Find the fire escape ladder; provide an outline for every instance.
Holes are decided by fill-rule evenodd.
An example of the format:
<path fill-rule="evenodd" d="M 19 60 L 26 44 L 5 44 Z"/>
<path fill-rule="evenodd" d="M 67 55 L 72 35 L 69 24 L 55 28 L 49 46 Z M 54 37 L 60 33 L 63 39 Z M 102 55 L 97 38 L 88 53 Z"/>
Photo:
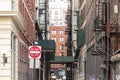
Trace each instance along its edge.
<path fill-rule="evenodd" d="M 95 31 L 99 31 L 100 32 L 105 30 L 106 20 L 106 4 L 102 2 L 99 2 L 98 7 L 98 15 L 95 20 L 94 22 L 95 26 Z"/>
<path fill-rule="evenodd" d="M 96 23 L 95 27 L 96 25 L 96 33 L 97 37 L 96 38 L 97 44 L 96 48 L 97 52 L 99 52 L 101 55 L 106 56 L 105 53 L 105 48 L 104 50 L 105 46 L 104 43 L 105 39 L 104 41 L 105 32 L 106 20 L 106 3 L 102 2 L 104 1 L 99 0 L 98 9 L 98 15 L 95 20 L 95 25 Z"/>
<path fill-rule="evenodd" d="M 102 3 L 100 3 L 98 9 L 98 28 L 102 28 Z"/>

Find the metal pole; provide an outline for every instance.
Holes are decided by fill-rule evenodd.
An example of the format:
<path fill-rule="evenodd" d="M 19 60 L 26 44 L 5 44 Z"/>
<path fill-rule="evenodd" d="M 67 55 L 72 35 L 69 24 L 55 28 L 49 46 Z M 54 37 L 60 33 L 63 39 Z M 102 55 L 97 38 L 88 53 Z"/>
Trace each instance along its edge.
<path fill-rule="evenodd" d="M 33 79 L 35 80 L 35 58 L 33 59 L 34 61 L 33 72 Z"/>
<path fill-rule="evenodd" d="M 44 60 L 43 71 L 43 80 L 45 80 L 45 76 L 46 66 L 45 61 L 46 63 L 45 56 L 45 52 L 44 50 L 43 57 L 44 55 Z"/>
<path fill-rule="evenodd" d="M 39 80 L 41 80 L 41 62 L 40 60 L 40 64 L 39 67 L 40 65 L 39 70 Z"/>
<path fill-rule="evenodd" d="M 106 73 L 106 80 L 110 80 L 110 67 L 109 60 L 110 56 L 109 58 L 110 50 L 110 34 L 109 36 L 110 30 L 110 18 L 109 5 L 109 0 L 106 0 L 107 10 L 107 16 L 106 14 L 107 18 L 106 33 L 106 53 L 107 51 L 106 64 L 107 68 Z"/>
<path fill-rule="evenodd" d="M 45 0 L 45 40 L 47 40 L 47 0 Z"/>
<path fill-rule="evenodd" d="M 97 71 L 98 73 L 97 68 L 97 56 L 94 57 L 95 63 L 94 61 L 95 65 L 95 80 L 97 80 L 98 75 Z M 97 32 L 95 32 L 94 35 L 95 43 L 94 48 L 96 52 L 97 42 Z M 94 6 L 97 7 L 96 6 L 97 1 L 95 0 Z M 97 11 L 96 13 L 96 8 L 95 9 L 95 17 L 97 17 L 96 15 Z M 99 2 L 100 4 L 100 0 L 99 0 Z"/>
<path fill-rule="evenodd" d="M 84 58 L 84 67 L 85 65 L 84 70 L 84 80 L 86 80 L 87 75 L 85 74 L 87 73 L 86 70 L 86 58 Z"/>
<path fill-rule="evenodd" d="M 94 56 L 94 65 L 95 69 L 94 67 L 95 73 L 94 71 L 95 80 L 97 80 L 97 56 Z M 96 48 L 95 47 L 95 49 L 96 49 Z"/>

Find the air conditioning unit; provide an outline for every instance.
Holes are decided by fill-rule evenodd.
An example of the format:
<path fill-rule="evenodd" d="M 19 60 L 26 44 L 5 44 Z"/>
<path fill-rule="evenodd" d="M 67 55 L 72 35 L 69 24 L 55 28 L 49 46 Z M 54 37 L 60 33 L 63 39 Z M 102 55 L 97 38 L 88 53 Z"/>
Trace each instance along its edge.
<path fill-rule="evenodd" d="M 114 5 L 114 13 L 118 13 L 118 5 Z"/>

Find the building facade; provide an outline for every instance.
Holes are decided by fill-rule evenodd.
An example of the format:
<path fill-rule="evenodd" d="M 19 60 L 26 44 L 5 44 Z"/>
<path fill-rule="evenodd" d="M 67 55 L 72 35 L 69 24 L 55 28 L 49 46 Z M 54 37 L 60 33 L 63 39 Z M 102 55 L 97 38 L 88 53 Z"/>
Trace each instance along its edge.
<path fill-rule="evenodd" d="M 62 27 L 53 26 L 52 28 L 52 25 L 49 29 L 50 32 L 49 37 L 50 39 L 55 40 L 56 44 L 56 47 L 55 56 L 67 56 L 67 47 L 65 46 L 66 38 L 65 32 L 66 28 L 64 26 Z M 56 76 L 56 79 L 59 78 L 57 79 L 62 78 L 62 76 L 65 76 L 65 71 L 66 65 L 64 64 L 59 64 L 55 63 L 57 64 L 51 64 L 51 71 L 54 73 L 51 75 Z M 63 74 L 59 74 L 61 73 L 61 70 Z"/>
<path fill-rule="evenodd" d="M 56 54 L 54 55 L 59 56 L 67 56 L 66 52 L 67 54 L 67 52 L 65 44 L 66 40 L 66 35 L 65 34 L 66 28 L 64 27 L 56 27 L 58 26 L 54 27 L 56 26 L 52 27 L 52 25 L 49 30 L 50 30 L 50 32 L 49 36 L 50 34 L 49 38 L 55 40 L 56 42 Z"/>
<path fill-rule="evenodd" d="M 35 13 L 34 15 L 35 9 L 35 1 L 33 0 L 1 0 L 0 3 L 0 38 L 0 72 L 0 79 L 5 80 L 33 80 L 32 68 L 31 70 L 29 67 L 28 51 L 28 47 L 33 44 L 33 42 L 35 39 L 36 38 L 35 33 L 35 28 L 34 19 Z"/>
<path fill-rule="evenodd" d="M 68 0 L 49 0 L 49 4 L 48 2 L 49 8 L 49 25 L 52 26 L 66 26 L 67 24 L 67 22 L 65 18 L 66 18 L 68 7 L 69 3 Z"/>
<path fill-rule="evenodd" d="M 77 25 L 79 29 L 77 35 L 79 35 L 81 34 L 81 36 L 78 36 L 77 37 L 76 41 L 77 43 L 77 47 L 78 51 L 76 51 L 75 58 L 76 59 L 77 59 L 76 76 L 75 74 L 76 78 L 75 80 L 79 80 L 84 79 L 84 80 L 88 79 L 107 80 L 112 80 L 116 79 L 116 80 L 120 79 L 120 66 L 119 61 L 120 63 L 119 46 L 120 48 L 119 43 L 119 4 L 120 4 L 119 0 L 79 0 L 79 7 L 77 19 Z M 82 33 L 80 30 L 82 29 L 85 34 L 86 35 L 82 35 Z M 84 42 L 81 37 L 82 36 L 84 36 L 85 36 Z M 89 67 L 91 66 L 92 68 Z"/>
<path fill-rule="evenodd" d="M 49 6 L 49 39 L 54 40 L 55 40 L 56 44 L 56 51 L 55 55 L 58 56 L 70 56 L 72 55 L 71 50 L 71 43 L 70 45 L 72 36 L 71 33 L 72 35 L 71 30 L 71 8 L 72 10 L 71 4 L 71 0 L 49 0 L 48 4 Z M 66 68 L 66 64 L 62 63 L 64 64 L 59 63 L 61 64 L 51 64 L 51 67 L 53 71 L 54 71 L 58 70 L 58 74 L 60 70 L 60 73 L 62 69 L 63 74 L 59 75 L 58 77 L 62 75 L 63 78 L 63 76 L 65 77 Z"/>
<path fill-rule="evenodd" d="M 120 52 L 119 54 L 120 48 L 120 42 L 119 44 L 120 35 L 119 34 L 120 30 L 119 25 L 120 27 L 120 17 L 119 19 L 120 13 L 120 1 L 118 0 L 112 1 L 114 0 L 110 0 L 109 4 L 110 2 L 110 22 L 111 28 L 110 32 L 111 38 L 111 51 L 112 49 L 111 54 L 112 54 L 111 61 L 113 64 L 111 68 L 112 68 L 111 71 L 113 75 L 112 74 L 112 78 L 113 80 L 116 79 L 116 80 L 120 79 Z M 115 33 L 117 34 L 114 34 Z"/>
<path fill-rule="evenodd" d="M 79 6 L 77 14 L 77 39 L 76 37 L 77 47 L 75 56 L 76 64 L 77 64 L 76 69 L 75 71 L 77 75 L 75 75 L 76 79 L 74 80 L 80 80 L 95 79 L 99 80 L 104 78 L 104 76 L 102 74 L 101 65 L 103 64 L 103 60 L 105 60 L 99 56 L 93 56 L 94 53 L 98 52 L 97 50 L 101 51 L 101 48 L 104 54 L 105 49 L 104 51 L 105 45 L 104 37 L 105 35 L 105 31 L 100 28 L 103 27 L 102 23 L 99 21 L 96 22 L 97 17 L 99 17 L 99 20 L 100 20 L 101 16 L 102 16 L 101 14 L 102 10 L 101 3 L 104 3 L 104 0 L 79 0 L 78 3 Z M 101 9 L 101 13 L 100 11 Z"/>

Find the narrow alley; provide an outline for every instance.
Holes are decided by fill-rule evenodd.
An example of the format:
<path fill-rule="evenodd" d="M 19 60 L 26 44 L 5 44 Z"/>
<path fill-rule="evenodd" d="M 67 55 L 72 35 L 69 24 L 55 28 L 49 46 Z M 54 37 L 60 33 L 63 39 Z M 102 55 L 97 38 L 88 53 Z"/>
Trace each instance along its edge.
<path fill-rule="evenodd" d="M 0 0 L 0 80 L 120 80 L 120 26 L 120 0 Z"/>

